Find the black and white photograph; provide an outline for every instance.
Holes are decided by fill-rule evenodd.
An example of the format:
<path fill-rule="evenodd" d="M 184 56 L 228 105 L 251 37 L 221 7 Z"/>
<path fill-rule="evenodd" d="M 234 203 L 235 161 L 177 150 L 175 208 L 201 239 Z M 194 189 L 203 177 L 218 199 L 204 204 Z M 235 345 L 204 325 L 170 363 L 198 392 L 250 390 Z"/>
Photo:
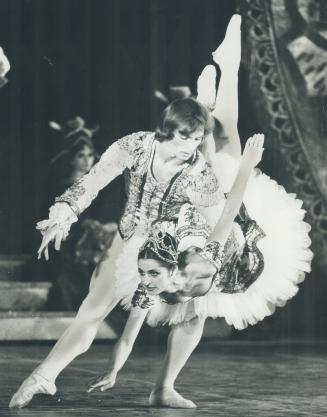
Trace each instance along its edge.
<path fill-rule="evenodd" d="M 0 417 L 168 417 L 211 416 L 218 417 L 274 417 L 327 416 L 327 4 L 324 0 L 0 0 L 0 388 Z"/>

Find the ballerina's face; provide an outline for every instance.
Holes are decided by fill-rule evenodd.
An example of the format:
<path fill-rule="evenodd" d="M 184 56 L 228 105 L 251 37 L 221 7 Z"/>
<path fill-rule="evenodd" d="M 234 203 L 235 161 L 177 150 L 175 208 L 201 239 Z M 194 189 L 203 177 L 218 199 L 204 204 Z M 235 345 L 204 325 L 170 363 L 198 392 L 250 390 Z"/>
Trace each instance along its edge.
<path fill-rule="evenodd" d="M 189 136 L 184 136 L 181 132 L 177 131 L 174 133 L 174 137 L 169 142 L 169 147 L 177 158 L 183 161 L 190 159 L 202 142 L 204 138 L 204 127 L 200 127 L 193 132 Z"/>
<path fill-rule="evenodd" d="M 138 271 L 142 282 L 146 287 L 148 292 L 154 295 L 159 294 L 163 292 L 173 292 L 174 290 L 171 280 L 172 275 L 174 270 L 168 268 L 162 265 L 160 262 L 153 259 L 138 259 Z"/>
<path fill-rule="evenodd" d="M 177 293 L 178 302 L 185 302 L 192 298 L 205 295 L 210 289 L 212 285 L 213 279 L 217 271 L 215 267 L 208 261 L 197 254 L 188 255 L 187 264 L 181 269 L 177 271 L 176 268 L 168 268 L 162 265 L 159 261 L 151 259 L 138 259 L 138 271 L 142 282 L 145 286 L 150 294 L 157 295 L 163 293 Z"/>

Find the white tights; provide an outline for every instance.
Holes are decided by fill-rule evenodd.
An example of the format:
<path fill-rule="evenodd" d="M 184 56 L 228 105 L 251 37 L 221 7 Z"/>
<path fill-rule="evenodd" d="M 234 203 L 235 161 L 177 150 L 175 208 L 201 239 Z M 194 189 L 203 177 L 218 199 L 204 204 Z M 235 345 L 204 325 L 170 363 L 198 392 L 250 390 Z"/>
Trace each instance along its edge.
<path fill-rule="evenodd" d="M 159 389 L 163 387 L 173 388 L 176 379 L 184 365 L 200 341 L 202 336 L 205 319 L 197 317 L 189 321 L 181 323 L 172 327 L 168 338 L 167 351 L 161 371 L 156 382 L 155 389 Z"/>
<path fill-rule="evenodd" d="M 116 261 L 123 248 L 123 241 L 117 232 L 110 249 L 104 258 L 99 264 L 93 274 L 89 293 L 83 302 L 72 324 L 66 330 L 57 342 L 43 362 L 37 367 L 36 372 L 54 383 L 59 374 L 74 358 L 88 350 L 92 343 L 101 324 L 105 318 L 113 309 L 125 294 L 119 289 L 119 295 L 117 290 L 118 288 L 113 271 L 115 271 Z M 137 260 L 130 260 L 132 262 Z"/>

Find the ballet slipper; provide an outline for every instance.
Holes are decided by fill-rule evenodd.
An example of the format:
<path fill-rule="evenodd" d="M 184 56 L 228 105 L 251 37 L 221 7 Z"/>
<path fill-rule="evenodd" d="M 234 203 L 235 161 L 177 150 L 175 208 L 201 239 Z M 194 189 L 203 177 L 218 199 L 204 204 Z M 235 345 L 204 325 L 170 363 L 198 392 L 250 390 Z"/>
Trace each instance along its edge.
<path fill-rule="evenodd" d="M 211 111 L 215 108 L 216 94 L 216 68 L 212 65 L 207 65 L 203 70 L 197 81 L 197 93 L 198 91 L 197 101 L 198 101 L 205 106 Z"/>
<path fill-rule="evenodd" d="M 56 387 L 54 383 L 46 379 L 39 374 L 33 373 L 28 378 L 24 380 L 22 384 L 18 390 L 13 396 L 9 404 L 9 408 L 22 408 L 26 406 L 32 399 L 34 395 L 39 394 L 43 394 L 54 395 L 56 392 Z"/>
<path fill-rule="evenodd" d="M 151 393 L 149 398 L 149 402 L 150 406 L 157 407 L 178 408 L 182 408 L 187 409 L 196 408 L 196 405 L 191 401 L 186 399 L 180 395 L 177 391 L 172 388 L 168 387 L 163 387 L 158 389 L 154 389 Z"/>
<path fill-rule="evenodd" d="M 222 71 L 225 70 L 238 72 L 241 56 L 241 15 L 234 14 L 231 19 L 226 30 L 225 38 L 215 51 L 212 54 L 214 62 L 217 63 Z"/>

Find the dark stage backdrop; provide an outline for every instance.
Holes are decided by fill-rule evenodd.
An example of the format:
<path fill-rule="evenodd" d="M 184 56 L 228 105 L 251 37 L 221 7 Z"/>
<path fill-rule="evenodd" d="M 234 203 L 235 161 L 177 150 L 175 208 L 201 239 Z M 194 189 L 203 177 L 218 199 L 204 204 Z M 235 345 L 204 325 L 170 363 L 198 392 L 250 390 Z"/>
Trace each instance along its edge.
<path fill-rule="evenodd" d="M 113 141 L 127 133 L 140 130 L 152 130 L 163 107 L 153 95 L 155 88 L 166 92 L 169 85 L 189 85 L 195 90 L 196 79 L 203 67 L 210 62 L 211 53 L 223 38 L 227 24 L 237 5 L 233 0 L 59 0 L 54 1 L 36 0 L 0 0 L 0 44 L 8 55 L 12 68 L 8 75 L 9 83 L 0 93 L 0 159 L 1 202 L 0 209 L 0 253 L 6 254 L 35 253 L 41 238 L 34 230 L 35 222 L 46 216 L 49 197 L 49 161 L 58 148 L 55 137 L 49 133 L 48 120 L 63 121 L 77 115 L 82 116 L 90 126 L 98 124 L 102 127 L 95 142 L 100 153 Z M 286 335 L 290 333 L 310 336 L 324 333 L 326 307 L 314 288 L 319 280 L 319 291 L 327 294 L 324 278 L 318 278 L 317 272 L 302 286 L 299 296 L 273 317 L 256 327 L 255 333 Z M 250 62 L 243 62 L 240 74 L 240 130 L 243 141 L 252 133 L 264 130 L 264 122 L 260 122 L 248 82 Z M 117 220 L 123 204 L 122 181 L 118 180 L 101 193 L 103 204 L 103 220 Z M 287 175 L 281 162 L 278 143 L 267 140 L 263 169 L 283 184 L 288 185 Z"/>
<path fill-rule="evenodd" d="M 82 116 L 90 126 L 98 124 L 102 127 L 95 144 L 101 152 L 117 138 L 133 131 L 153 129 L 163 107 L 153 95 L 155 89 L 165 90 L 170 85 L 189 85 L 194 87 L 198 74 L 210 59 L 210 54 L 223 38 L 227 23 L 235 8 L 232 1 L 219 1 L 219 9 L 215 0 L 204 1 L 106 0 L 91 1 L 87 0 L 31 1 L 1 0 L 0 29 L 0 40 L 11 62 L 10 81 L 0 94 L 1 176 L 3 180 L 0 220 L 0 251 L 6 253 L 31 252 L 39 243 L 39 235 L 33 235 L 35 221 L 47 215 L 43 203 L 48 192 L 48 162 L 57 149 L 56 137 L 51 136 L 48 126 L 49 120 L 63 121 L 77 115 Z M 121 204 L 119 187 L 115 186 L 108 194 L 108 219 L 118 219 Z"/>

